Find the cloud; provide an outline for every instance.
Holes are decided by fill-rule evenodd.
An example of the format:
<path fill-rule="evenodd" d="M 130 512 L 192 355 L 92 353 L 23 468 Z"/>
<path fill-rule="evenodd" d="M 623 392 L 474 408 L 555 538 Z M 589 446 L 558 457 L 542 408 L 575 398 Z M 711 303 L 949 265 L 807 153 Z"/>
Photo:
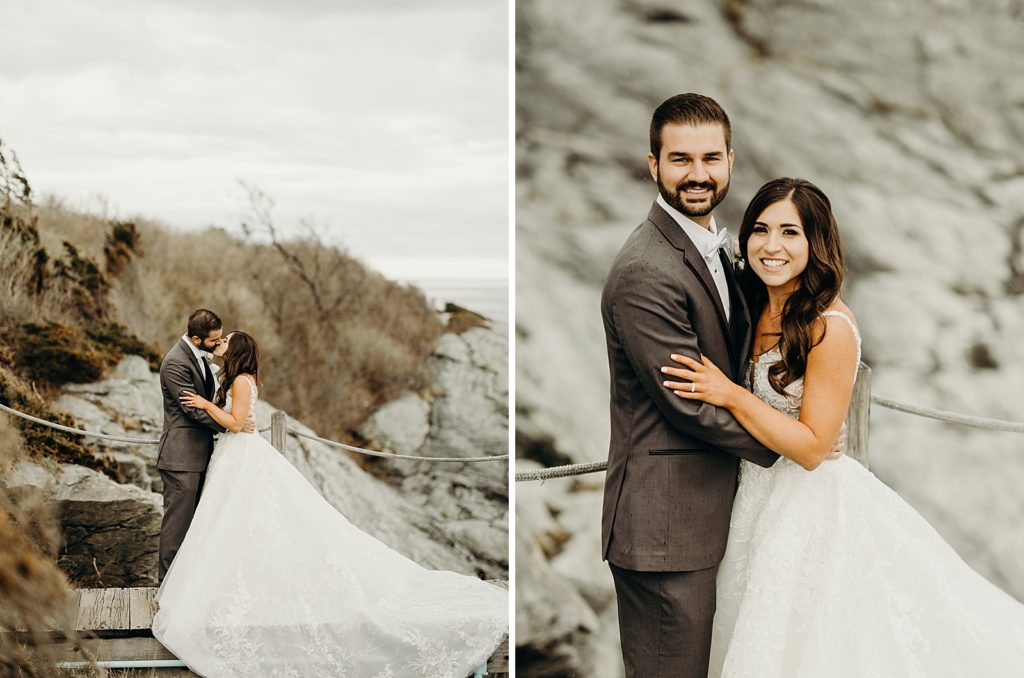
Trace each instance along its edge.
<path fill-rule="evenodd" d="M 261 187 L 278 201 L 282 219 L 289 223 L 310 215 L 362 256 L 408 252 L 419 256 L 433 247 L 446 256 L 507 256 L 508 160 L 507 4 L 497 2 L 383 3 L 304 2 L 285 12 L 281 3 L 106 2 L 24 3 L 5 9 L 5 66 L 0 69 L 0 134 L 18 153 L 35 186 L 82 202 L 103 193 L 117 211 L 152 216 L 185 228 L 223 222 L 240 210 L 235 181 L 240 177 Z"/>

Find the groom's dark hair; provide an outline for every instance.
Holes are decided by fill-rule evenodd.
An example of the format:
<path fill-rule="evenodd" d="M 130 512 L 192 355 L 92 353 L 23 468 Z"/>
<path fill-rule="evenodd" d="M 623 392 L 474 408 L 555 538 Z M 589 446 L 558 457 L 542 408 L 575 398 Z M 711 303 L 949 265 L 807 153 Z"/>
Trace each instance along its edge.
<path fill-rule="evenodd" d="M 660 152 L 662 144 L 661 133 L 664 126 L 668 124 L 687 125 L 695 125 L 719 123 L 723 127 L 727 151 L 731 148 L 731 124 L 725 111 L 716 101 L 704 95 L 693 93 L 685 93 L 671 97 L 658 106 L 652 117 L 650 128 L 650 142 L 651 152 L 656 159 L 660 159 Z"/>
<path fill-rule="evenodd" d="M 212 331 L 217 330 L 222 328 L 222 321 L 213 311 L 206 309 L 198 309 L 191 314 L 188 321 L 187 333 L 189 337 L 197 336 L 201 339 L 206 339 Z"/>

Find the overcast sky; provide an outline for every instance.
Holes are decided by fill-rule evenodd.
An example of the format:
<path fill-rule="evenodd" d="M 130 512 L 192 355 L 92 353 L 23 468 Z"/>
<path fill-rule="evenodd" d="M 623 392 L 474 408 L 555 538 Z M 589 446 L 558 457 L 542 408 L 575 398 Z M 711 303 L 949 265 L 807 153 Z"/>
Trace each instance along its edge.
<path fill-rule="evenodd" d="M 238 180 L 257 186 L 275 199 L 277 223 L 287 230 L 307 218 L 350 252 L 392 276 L 506 275 L 508 250 L 508 0 L 306 0 L 287 2 L 170 0 L 163 2 L 46 0 L 3 3 L 0 48 L 0 137 L 17 153 L 35 191 L 55 193 L 73 205 L 98 210 L 104 205 L 113 217 L 147 216 L 184 230 L 213 225 L 236 229 L 246 205 Z"/>

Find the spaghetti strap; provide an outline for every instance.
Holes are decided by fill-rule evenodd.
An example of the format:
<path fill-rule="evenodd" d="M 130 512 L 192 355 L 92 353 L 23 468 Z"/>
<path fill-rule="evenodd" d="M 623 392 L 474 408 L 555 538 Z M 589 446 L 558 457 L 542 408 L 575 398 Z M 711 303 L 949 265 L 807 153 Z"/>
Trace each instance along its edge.
<path fill-rule="evenodd" d="M 850 317 L 844 312 L 837 310 L 828 310 L 821 313 L 822 317 L 826 317 L 830 316 L 843 318 L 851 328 L 856 339 L 857 345 L 857 359 L 856 363 L 859 367 L 862 355 L 861 342 L 861 336 L 858 329 Z"/>

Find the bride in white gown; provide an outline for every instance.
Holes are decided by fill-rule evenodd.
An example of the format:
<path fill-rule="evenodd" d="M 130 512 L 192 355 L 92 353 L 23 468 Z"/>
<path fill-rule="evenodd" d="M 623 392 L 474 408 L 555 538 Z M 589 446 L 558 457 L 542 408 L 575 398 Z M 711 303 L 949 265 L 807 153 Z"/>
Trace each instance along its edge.
<path fill-rule="evenodd" d="M 209 464 L 203 492 L 191 526 L 156 595 L 160 608 L 153 621 L 153 635 L 195 672 L 206 677 L 236 676 L 240 677 L 463 678 L 489 657 L 507 630 L 507 591 L 476 578 L 451 572 L 427 570 L 355 527 L 323 498 L 282 455 L 257 433 L 239 433 L 246 420 L 253 420 L 257 398 L 258 358 L 255 341 L 243 332 L 233 332 L 215 353 L 225 358 L 224 380 L 217 400 L 227 398 L 223 409 L 195 395 L 182 398 L 186 406 L 202 408 L 229 430 L 218 440 Z"/>
<path fill-rule="evenodd" d="M 714 621 L 710 676 L 735 678 L 999 678 L 1024 675 L 1024 606 L 973 571 L 916 511 L 854 459 L 828 454 L 842 426 L 860 359 L 860 334 L 852 314 L 839 297 L 843 265 L 838 233 L 827 196 L 807 181 L 781 178 L 762 186 L 745 213 L 738 241 L 748 266 L 740 278 L 752 308 L 761 310 L 746 389 L 730 381 L 712 364 L 677 355 L 663 373 L 681 380 L 664 382 L 679 396 L 725 407 L 762 443 L 784 456 L 770 469 L 742 462 L 727 548 L 717 576 L 718 604 Z"/>

